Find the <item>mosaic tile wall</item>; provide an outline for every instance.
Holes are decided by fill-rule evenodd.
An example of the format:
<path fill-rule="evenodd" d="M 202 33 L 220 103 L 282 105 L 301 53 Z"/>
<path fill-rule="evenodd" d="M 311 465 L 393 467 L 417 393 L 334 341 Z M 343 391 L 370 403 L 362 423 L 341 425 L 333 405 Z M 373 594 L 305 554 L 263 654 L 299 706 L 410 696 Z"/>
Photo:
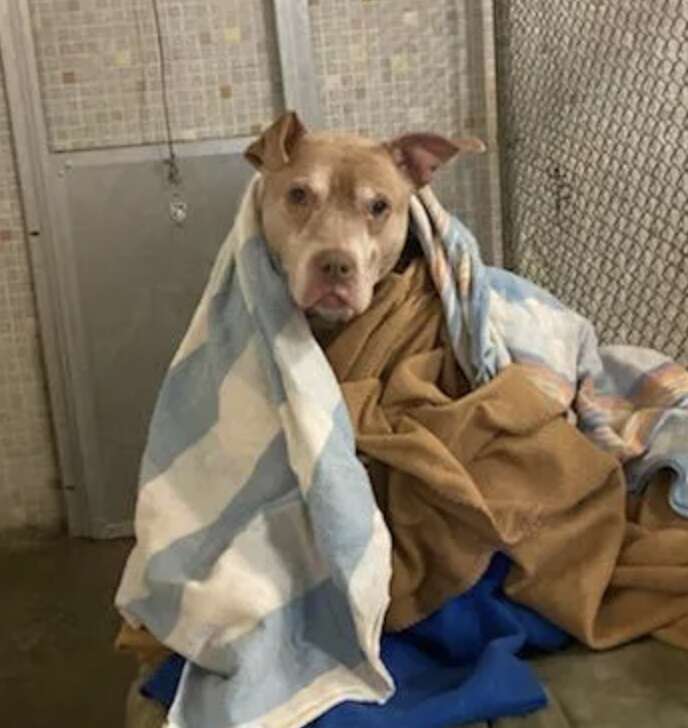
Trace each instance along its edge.
<path fill-rule="evenodd" d="M 434 131 L 449 136 L 478 136 L 488 143 L 490 153 L 476 157 L 465 157 L 439 174 L 435 188 L 445 205 L 458 212 L 484 243 L 498 243 L 500 216 L 496 159 L 496 107 L 488 86 L 494 79 L 494 59 L 485 50 L 486 33 L 491 33 L 492 0 L 432 0 L 422 3 L 411 0 L 309 0 L 316 66 L 321 86 L 321 98 L 328 127 L 345 129 L 384 138 L 412 130 Z"/>
<path fill-rule="evenodd" d="M 62 504 L 52 440 L 48 403 L 38 339 L 36 314 L 13 155 L 2 68 L 0 63 L 0 531 L 28 527 L 51 529 L 59 527 L 62 520 Z"/>
<path fill-rule="evenodd" d="M 429 0 L 422 4 L 412 0 L 309 0 L 315 55 L 327 127 L 386 136 L 410 129 L 426 129 L 448 134 L 476 134 L 490 143 L 492 155 L 467 159 L 440 174 L 435 187 L 445 204 L 459 212 L 489 247 L 500 235 L 496 156 L 495 107 L 486 96 L 486 81 L 495 76 L 484 51 L 486 19 L 492 12 L 492 0 Z M 152 0 L 30 0 L 41 83 L 52 149 L 58 151 L 149 143 L 164 140 L 165 131 Z M 272 119 L 282 106 L 272 0 L 158 0 L 166 54 L 173 137 L 186 140 L 230 137 L 254 133 Z"/>
<path fill-rule="evenodd" d="M 152 0 L 29 0 L 51 148 L 56 151 L 143 144 L 165 139 L 158 47 Z M 282 102 L 271 0 L 158 0 L 166 61 L 172 132 L 178 141 L 249 135 L 275 116 Z"/>

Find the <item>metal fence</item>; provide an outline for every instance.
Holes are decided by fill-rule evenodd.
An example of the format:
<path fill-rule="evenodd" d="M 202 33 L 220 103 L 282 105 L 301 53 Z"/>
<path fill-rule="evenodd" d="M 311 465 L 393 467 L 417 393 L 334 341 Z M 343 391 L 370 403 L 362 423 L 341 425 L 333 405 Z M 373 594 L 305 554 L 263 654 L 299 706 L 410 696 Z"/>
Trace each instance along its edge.
<path fill-rule="evenodd" d="M 593 320 L 603 341 L 651 346 L 688 364 L 688 0 L 495 0 L 497 30 L 506 263 L 510 268 L 549 289 L 564 302 Z"/>

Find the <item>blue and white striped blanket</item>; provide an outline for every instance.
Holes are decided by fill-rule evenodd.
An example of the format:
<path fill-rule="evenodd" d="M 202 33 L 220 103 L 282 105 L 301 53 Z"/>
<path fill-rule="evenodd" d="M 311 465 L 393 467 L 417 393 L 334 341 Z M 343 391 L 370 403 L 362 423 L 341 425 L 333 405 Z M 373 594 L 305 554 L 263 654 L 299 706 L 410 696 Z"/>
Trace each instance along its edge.
<path fill-rule="evenodd" d="M 641 493 L 659 469 L 671 474 L 670 506 L 679 514 L 688 518 L 688 371 L 658 352 L 634 346 L 599 346 L 592 323 L 566 307 L 546 291 L 505 270 L 485 266 L 480 257 L 478 246 L 471 232 L 442 208 L 429 188 L 424 188 L 412 202 L 412 216 L 436 287 L 442 299 L 446 320 L 457 360 L 474 386 L 483 384 L 512 362 L 526 366 L 533 383 L 568 407 L 571 420 L 601 448 L 614 455 L 624 464 L 630 492 Z"/>
<path fill-rule="evenodd" d="M 161 388 L 143 461 L 135 524 L 137 541 L 124 572 L 116 603 L 133 626 L 145 625 L 159 640 L 188 659 L 168 721 L 172 728 L 301 727 L 343 700 L 384 701 L 394 690 L 379 654 L 381 627 L 389 596 L 391 551 L 389 535 L 373 498 L 366 473 L 356 457 L 354 436 L 336 380 L 303 315 L 296 309 L 259 233 L 257 206 L 258 177 L 250 184 L 229 237 L 222 248 L 197 311 Z M 555 397 L 563 398 L 582 429 L 599 444 L 619 456 L 640 483 L 649 468 L 679 463 L 688 450 L 685 438 L 688 409 L 688 378 L 684 370 L 650 351 L 627 348 L 598 350 L 591 324 L 530 283 L 482 264 L 474 238 L 456 219 L 446 214 L 427 187 L 411 202 L 414 225 L 441 296 L 457 359 L 476 387 L 516 360 L 527 365 L 534 381 Z M 684 474 L 672 490 L 677 510 L 688 500 Z"/>
<path fill-rule="evenodd" d="M 258 232 L 255 179 L 248 189 L 233 228 L 218 257 L 201 302 L 163 384 L 155 410 L 143 463 L 135 524 L 137 543 L 125 570 L 116 601 L 126 618 L 135 625 L 143 624 L 161 641 L 190 660 L 169 717 L 170 725 L 186 728 L 237 726 L 300 727 L 343 699 L 382 701 L 392 693 L 392 682 L 379 657 L 380 632 L 388 600 L 391 556 L 389 534 L 376 507 L 365 470 L 356 458 L 354 437 L 337 381 L 303 317 L 295 308 Z"/>

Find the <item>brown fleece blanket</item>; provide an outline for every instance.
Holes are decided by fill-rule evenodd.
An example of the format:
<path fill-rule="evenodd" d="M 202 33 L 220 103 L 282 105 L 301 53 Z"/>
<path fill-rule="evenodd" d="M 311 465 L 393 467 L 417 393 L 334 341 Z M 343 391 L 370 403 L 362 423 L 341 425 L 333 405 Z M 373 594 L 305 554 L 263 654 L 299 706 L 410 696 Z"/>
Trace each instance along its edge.
<path fill-rule="evenodd" d="M 490 383 L 469 394 L 445 338 L 442 311 L 423 261 L 419 260 L 383 282 L 369 311 L 354 321 L 327 345 L 326 353 L 343 388 L 362 456 L 369 461 L 377 498 L 393 536 L 393 576 L 387 628 L 399 629 L 418 621 L 477 581 L 496 550 L 504 551 L 515 561 L 506 588 L 508 595 L 542 614 L 593 648 L 610 647 L 649 633 L 688 649 L 688 521 L 675 516 L 668 507 L 665 487 L 653 485 L 643 503 L 627 512 L 624 473 L 613 458 L 596 447 L 570 423 L 560 405 L 537 389 L 518 365 L 508 368 Z"/>
<path fill-rule="evenodd" d="M 479 579 L 496 550 L 506 552 L 514 562 L 506 587 L 507 595 L 539 612 L 594 649 L 609 648 L 648 633 L 688 650 L 688 521 L 677 516 L 668 507 L 667 484 L 658 479 L 642 500 L 627 503 L 623 473 L 614 458 L 597 448 L 570 423 L 560 405 L 537 389 L 518 365 L 511 366 L 491 382 L 471 393 L 445 338 L 442 309 L 423 260 L 411 263 L 404 273 L 390 275 L 379 288 L 371 307 L 327 344 L 326 353 L 341 384 L 352 419 L 361 456 L 368 463 L 375 492 L 393 537 L 393 572 L 387 629 L 400 629 L 424 618 L 446 601 L 468 589 Z M 143 663 L 156 663 L 168 652 L 144 631 L 124 626 L 117 640 L 118 649 L 136 652 Z"/>

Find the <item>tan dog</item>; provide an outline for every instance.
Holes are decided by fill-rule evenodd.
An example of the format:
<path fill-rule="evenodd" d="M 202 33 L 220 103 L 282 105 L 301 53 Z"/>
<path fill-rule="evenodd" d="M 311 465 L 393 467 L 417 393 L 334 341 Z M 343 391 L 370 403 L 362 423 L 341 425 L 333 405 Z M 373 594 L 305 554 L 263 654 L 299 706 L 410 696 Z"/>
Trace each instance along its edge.
<path fill-rule="evenodd" d="M 423 133 L 406 135 L 385 143 L 345 134 L 307 133 L 296 114 L 289 112 L 280 117 L 246 152 L 246 156 L 263 176 L 261 209 L 263 230 L 267 243 L 285 270 L 292 296 L 299 307 L 317 318 L 331 323 L 344 322 L 364 311 L 370 303 L 375 284 L 392 270 L 400 256 L 407 234 L 410 197 L 414 190 L 430 182 L 436 168 L 459 153 L 483 151 L 484 145 L 479 140 L 470 138 L 452 141 L 436 135 Z M 140 677 L 131 687 L 127 704 L 126 728 L 161 728 L 165 722 L 164 711 L 158 704 L 141 696 L 138 691 L 154 667 L 143 666 Z"/>
<path fill-rule="evenodd" d="M 284 269 L 293 299 L 306 313 L 330 323 L 346 322 L 369 307 L 375 284 L 391 271 L 399 258 L 407 236 L 410 197 L 414 190 L 430 182 L 433 173 L 439 166 L 459 153 L 484 151 L 484 143 L 474 138 L 451 140 L 429 133 L 408 134 L 384 143 L 353 135 L 307 132 L 295 112 L 286 112 L 246 150 L 245 157 L 261 172 L 263 179 L 261 209 L 263 231 L 266 241 Z"/>

